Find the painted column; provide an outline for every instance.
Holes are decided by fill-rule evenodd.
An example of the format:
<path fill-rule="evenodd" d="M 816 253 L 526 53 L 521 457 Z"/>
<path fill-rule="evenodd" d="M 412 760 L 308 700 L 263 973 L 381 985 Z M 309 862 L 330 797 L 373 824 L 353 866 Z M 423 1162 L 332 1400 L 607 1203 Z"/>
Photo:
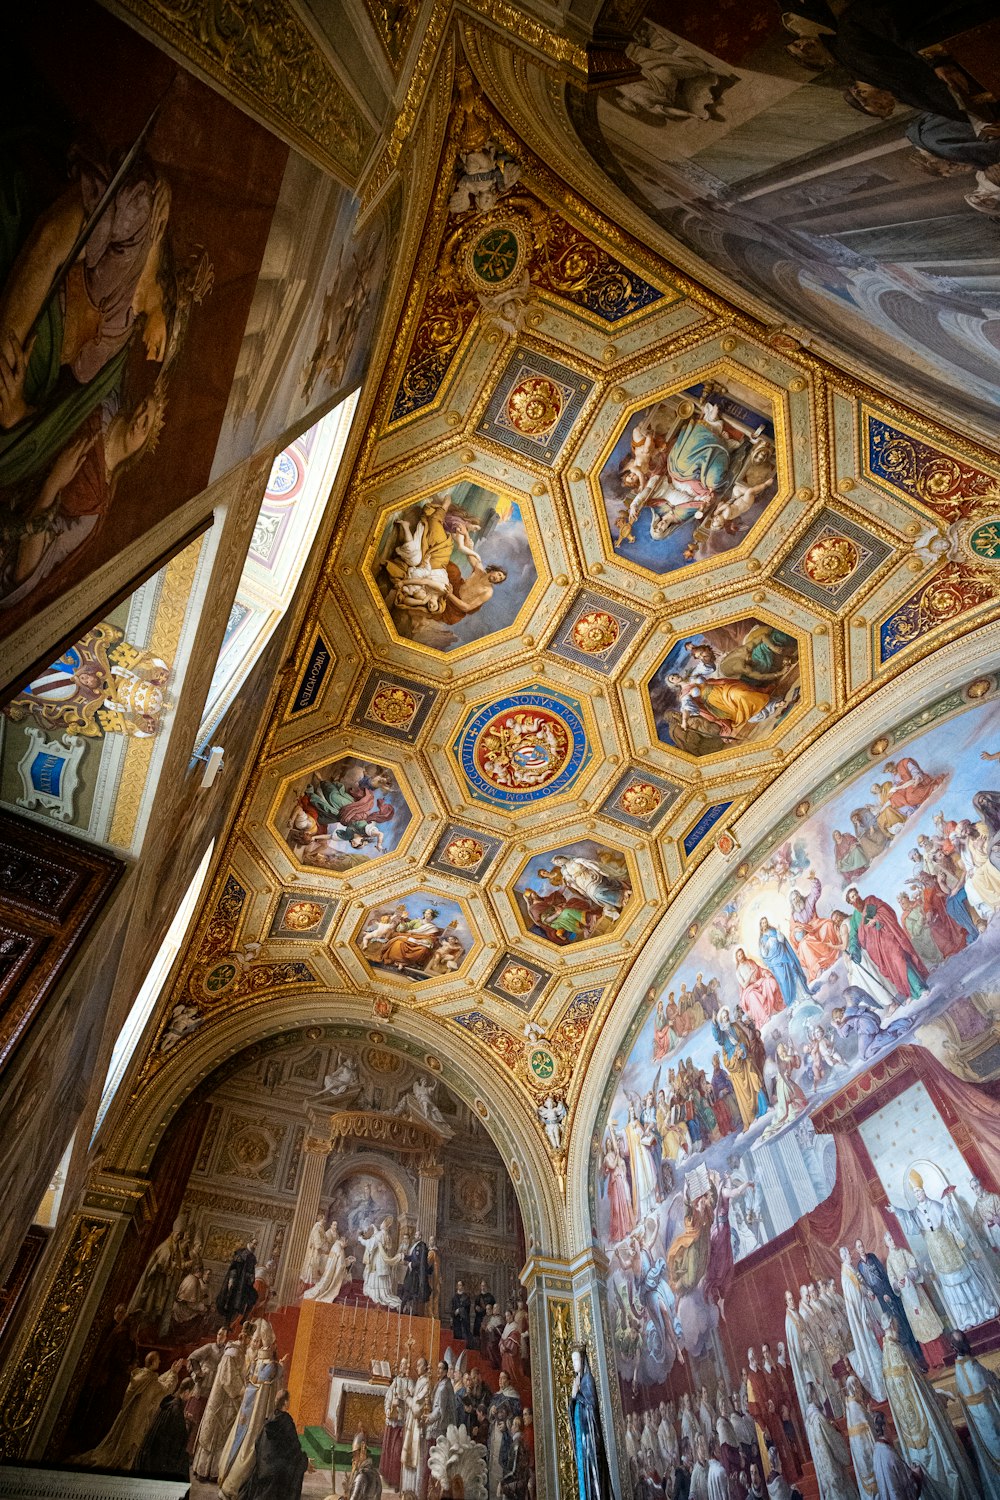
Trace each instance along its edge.
<path fill-rule="evenodd" d="M 311 1134 L 304 1140 L 300 1181 L 293 1219 L 284 1246 L 275 1289 L 275 1303 L 279 1308 L 297 1300 L 300 1282 L 300 1273 L 305 1256 L 310 1232 L 318 1216 L 327 1162 L 332 1143 L 329 1138 Z"/>
<path fill-rule="evenodd" d="M 79 1204 L 56 1233 L 18 1333 L 6 1353 L 0 1385 L 0 1459 L 42 1457 L 48 1446 L 61 1408 L 84 1351 L 86 1341 L 127 1232 L 150 1187 L 148 1178 L 109 1172 L 94 1172 Z"/>
<path fill-rule="evenodd" d="M 417 1223 L 418 1233 L 428 1240 L 437 1234 L 438 1224 L 439 1188 L 445 1170 L 434 1155 L 422 1160 L 418 1169 L 418 1190 Z"/>

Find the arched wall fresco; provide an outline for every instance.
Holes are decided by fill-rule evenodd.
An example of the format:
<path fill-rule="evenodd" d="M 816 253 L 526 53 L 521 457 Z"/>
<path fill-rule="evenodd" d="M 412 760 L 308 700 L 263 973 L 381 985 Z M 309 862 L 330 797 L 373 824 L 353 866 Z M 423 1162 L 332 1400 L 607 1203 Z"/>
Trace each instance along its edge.
<path fill-rule="evenodd" d="M 935 1286 L 935 1251 L 918 1222 L 918 1184 L 967 1226 L 966 1300 L 939 1284 L 942 1324 L 995 1342 L 1000 1266 L 983 1197 L 998 1181 L 990 1141 L 998 1119 L 995 966 L 1000 867 L 993 863 L 1000 707 L 974 698 L 991 687 L 985 678 L 965 701 L 956 693 L 919 712 L 827 777 L 765 860 L 739 865 L 731 896 L 690 929 L 687 950 L 652 987 L 600 1120 L 599 1159 L 591 1199 L 597 1237 L 609 1259 L 608 1298 L 623 1401 L 638 1440 L 646 1414 L 666 1396 L 699 1386 L 737 1391 L 748 1344 L 784 1339 L 790 1354 L 796 1325 L 816 1315 L 798 1288 L 833 1276 L 839 1291 L 845 1244 L 851 1273 L 857 1274 L 860 1241 L 867 1256 L 909 1250 Z M 785 1290 L 794 1303 L 785 1324 Z"/>
<path fill-rule="evenodd" d="M 585 94 L 569 90 L 569 107 L 581 139 L 601 167 L 646 214 L 736 289 L 762 298 L 778 316 L 809 327 L 890 380 L 902 378 L 964 423 L 986 421 L 996 405 L 996 325 L 992 310 L 994 225 L 989 175 L 997 154 L 979 145 L 967 112 L 930 67 L 911 57 L 907 79 L 893 66 L 892 46 L 886 37 L 860 61 L 858 23 L 865 29 L 863 5 L 820 27 L 761 3 L 743 8 L 736 22 L 687 4 L 666 6 L 649 0 L 627 50 L 640 75 L 617 88 Z M 867 98 L 870 114 L 858 106 L 857 72 L 893 97 Z M 940 39 L 952 32 L 942 13 Z"/>
<path fill-rule="evenodd" d="M 388 1045 L 383 1032 L 345 1041 L 328 1026 L 299 1029 L 246 1052 L 188 1101 L 153 1169 L 158 1216 L 139 1245 L 126 1241 L 111 1272 L 105 1303 L 117 1304 L 113 1319 L 97 1318 L 101 1337 L 84 1382 L 79 1368 L 69 1397 L 76 1410 L 61 1445 L 75 1466 L 156 1469 L 152 1456 L 131 1453 L 132 1427 L 124 1416 L 130 1363 L 156 1354 L 164 1371 L 182 1358 L 196 1378 L 219 1328 L 229 1325 L 233 1359 L 242 1359 L 238 1324 L 263 1319 L 273 1333 L 298 1427 L 317 1467 L 333 1467 L 336 1445 L 363 1430 L 389 1491 L 406 1486 L 398 1454 L 410 1396 L 472 1425 L 492 1456 L 496 1494 L 507 1425 L 531 1408 L 528 1310 L 518 1276 L 526 1256 L 515 1187 L 477 1107 L 460 1102 L 440 1080 L 441 1062 Z M 196 1485 L 217 1475 L 232 1486 L 228 1428 L 200 1410 L 193 1476 Z M 466 1405 L 441 1385 L 436 1366 L 446 1349 L 461 1361 Z"/>

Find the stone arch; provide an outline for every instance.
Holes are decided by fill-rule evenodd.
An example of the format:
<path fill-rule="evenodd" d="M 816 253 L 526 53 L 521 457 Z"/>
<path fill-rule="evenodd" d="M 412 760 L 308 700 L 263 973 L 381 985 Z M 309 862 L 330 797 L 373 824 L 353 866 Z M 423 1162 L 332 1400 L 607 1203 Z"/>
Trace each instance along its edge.
<path fill-rule="evenodd" d="M 294 1030 L 333 1024 L 343 1027 L 344 1040 L 365 1038 L 376 1028 L 385 1039 L 385 1045 L 398 1048 L 415 1060 L 430 1054 L 439 1058 L 442 1083 L 481 1119 L 511 1177 L 521 1213 L 529 1256 L 562 1256 L 565 1252 L 565 1217 L 558 1182 L 528 1101 L 520 1096 L 497 1069 L 484 1069 L 482 1058 L 465 1040 L 418 1013 L 402 1012 L 375 1028 L 362 996 L 340 994 L 283 994 L 215 1018 L 185 1046 L 179 1048 L 128 1102 L 101 1154 L 100 1169 L 138 1175 L 147 1172 L 166 1127 L 198 1088 L 204 1087 L 220 1066 L 262 1042 Z"/>

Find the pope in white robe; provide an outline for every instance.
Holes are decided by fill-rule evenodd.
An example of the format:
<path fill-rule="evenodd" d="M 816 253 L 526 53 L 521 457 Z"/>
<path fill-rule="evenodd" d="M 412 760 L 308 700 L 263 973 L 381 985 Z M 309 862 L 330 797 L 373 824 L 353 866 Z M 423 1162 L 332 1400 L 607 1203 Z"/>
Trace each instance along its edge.
<path fill-rule="evenodd" d="M 346 1255 L 346 1241 L 337 1232 L 337 1227 L 335 1223 L 331 1228 L 334 1236 L 326 1261 L 326 1265 L 322 1275 L 313 1286 L 309 1287 L 303 1294 L 303 1300 L 313 1300 L 323 1303 L 331 1303 L 335 1301 L 348 1278 L 350 1268 L 354 1263 L 354 1257 Z"/>
<path fill-rule="evenodd" d="M 885 1401 L 885 1390 L 882 1374 L 882 1352 L 868 1315 L 869 1301 L 864 1287 L 851 1261 L 850 1250 L 842 1245 L 839 1252 L 841 1261 L 841 1282 L 852 1346 L 848 1356 L 850 1365 L 870 1396 L 880 1403 Z"/>
<path fill-rule="evenodd" d="M 826 1416 L 820 1405 L 820 1397 L 815 1386 L 810 1383 L 805 1416 L 806 1433 L 815 1469 L 819 1492 L 823 1500 L 861 1500 L 853 1476 L 850 1448 L 839 1430 Z"/>
<path fill-rule="evenodd" d="M 952 1335 L 958 1355 L 954 1368 L 955 1392 L 964 1413 L 981 1478 L 981 1493 L 989 1500 L 1000 1500 L 1000 1381 L 994 1373 L 972 1357 L 967 1341 L 960 1335 Z"/>
<path fill-rule="evenodd" d="M 868 1413 L 864 1403 L 861 1384 L 857 1376 L 852 1375 L 847 1379 L 845 1391 L 845 1404 L 848 1440 L 857 1486 L 861 1497 L 875 1497 L 878 1492 L 873 1468 L 874 1450 L 874 1441 Z"/>
<path fill-rule="evenodd" d="M 996 1317 L 999 1311 L 995 1275 L 984 1259 L 985 1252 L 978 1243 L 971 1220 L 967 1221 L 953 1187 L 947 1188 L 941 1200 L 928 1197 L 919 1172 L 910 1170 L 909 1181 L 914 1193 L 915 1209 L 897 1211 L 908 1230 L 914 1228 L 922 1235 L 933 1274 L 948 1320 L 954 1328 L 963 1329 L 975 1327 Z"/>
<path fill-rule="evenodd" d="M 370 1231 L 358 1233 L 358 1240 L 365 1245 L 363 1291 L 375 1303 L 397 1311 L 402 1303 L 396 1292 L 392 1268 L 402 1262 L 402 1254 L 390 1255 L 387 1244 L 392 1222 L 390 1218 L 385 1218 L 380 1227 L 371 1226 Z"/>
<path fill-rule="evenodd" d="M 896 1320 L 884 1317 L 883 1370 L 888 1400 L 900 1448 L 912 1464 L 919 1464 L 950 1500 L 963 1500 L 977 1494 L 976 1481 L 943 1402 L 922 1372 L 911 1362 L 899 1339 Z"/>
<path fill-rule="evenodd" d="M 673 1421 L 669 1411 L 665 1404 L 661 1404 L 657 1436 L 660 1459 L 659 1470 L 661 1474 L 673 1474 L 679 1452 L 677 1436 Z"/>

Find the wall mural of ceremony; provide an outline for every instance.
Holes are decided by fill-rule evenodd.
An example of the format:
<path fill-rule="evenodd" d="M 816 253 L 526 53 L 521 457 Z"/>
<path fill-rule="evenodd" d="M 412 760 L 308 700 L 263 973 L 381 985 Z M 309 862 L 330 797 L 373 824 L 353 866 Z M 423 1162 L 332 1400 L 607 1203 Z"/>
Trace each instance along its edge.
<path fill-rule="evenodd" d="M 517 1274 L 524 1261 L 523 1233 L 512 1182 L 477 1115 L 453 1097 L 433 1071 L 380 1044 L 298 1042 L 242 1067 L 216 1088 L 186 1134 L 189 1166 L 179 1174 L 180 1148 L 168 1151 L 158 1183 L 165 1210 L 142 1255 L 123 1251 L 98 1320 L 96 1352 L 79 1375 L 78 1396 L 59 1458 L 77 1467 L 162 1475 L 180 1472 L 189 1457 L 193 1499 L 235 1500 L 254 1467 L 254 1451 L 263 1430 L 280 1482 L 292 1485 L 307 1466 L 302 1495 L 325 1496 L 344 1487 L 343 1471 L 380 1478 L 383 1495 L 425 1496 L 433 1473 L 432 1449 L 450 1425 L 465 1425 L 471 1441 L 485 1446 L 488 1500 L 527 1500 L 533 1485 L 534 1445 L 527 1305 Z"/>
<path fill-rule="evenodd" d="M 648 992 L 648 1009 L 607 1109 L 594 1192 L 596 1234 L 611 1263 L 607 1286 L 616 1365 L 626 1414 L 626 1448 L 637 1480 L 715 1455 L 728 1474 L 764 1484 L 779 1474 L 792 1483 L 811 1458 L 823 1497 L 857 1492 L 837 1489 L 835 1454 L 848 1452 L 832 1421 L 876 1407 L 911 1456 L 929 1411 L 940 1429 L 937 1456 L 925 1466 L 951 1496 L 983 1493 L 948 1417 L 942 1427 L 930 1385 L 987 1379 L 974 1359 L 1000 1347 L 1000 997 L 995 976 L 1000 936 L 1000 710 L 993 704 L 969 709 L 874 759 L 840 788 L 830 776 L 824 798 L 701 926 L 685 957 Z M 952 1415 L 968 1423 L 975 1451 L 993 1485 L 1000 1444 L 980 1437 L 962 1405 Z"/>

